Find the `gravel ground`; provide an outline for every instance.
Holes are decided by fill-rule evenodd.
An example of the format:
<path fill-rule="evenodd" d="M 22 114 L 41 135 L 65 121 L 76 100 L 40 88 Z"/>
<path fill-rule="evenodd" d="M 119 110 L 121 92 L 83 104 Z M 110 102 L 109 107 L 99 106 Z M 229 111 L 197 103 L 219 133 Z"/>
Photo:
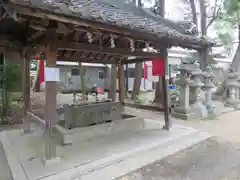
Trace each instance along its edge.
<path fill-rule="evenodd" d="M 118 179 L 119 180 L 236 180 L 240 179 L 240 148 L 239 144 L 214 139 L 216 138 L 212 138 L 188 149 L 184 150 L 155 163 L 147 166 L 134 172 L 127 175 Z"/>

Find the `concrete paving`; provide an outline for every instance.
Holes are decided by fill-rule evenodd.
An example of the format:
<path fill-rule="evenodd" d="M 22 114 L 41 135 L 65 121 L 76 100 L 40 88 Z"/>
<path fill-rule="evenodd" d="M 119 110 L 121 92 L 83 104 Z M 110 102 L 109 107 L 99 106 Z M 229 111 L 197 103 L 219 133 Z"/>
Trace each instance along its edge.
<path fill-rule="evenodd" d="M 38 179 L 51 180 L 72 180 L 76 177 L 82 180 L 93 180 L 98 179 L 111 180 L 156 161 L 192 145 L 200 142 L 210 137 L 209 133 L 203 133 L 190 128 L 174 125 L 171 131 L 166 131 L 162 129 L 163 125 L 162 123 L 150 120 L 145 120 L 144 128 L 136 131 L 128 130 L 120 132 L 114 132 L 99 136 L 93 137 L 89 139 L 81 140 L 77 143 L 74 143 L 70 146 L 57 146 L 57 151 L 61 161 L 54 164 L 45 166 L 42 162 L 42 159 L 44 151 L 44 142 L 43 131 L 37 126 L 34 127 L 34 133 L 24 135 L 20 130 L 5 131 L 0 133 L 0 139 L 6 154 L 12 173 L 14 180 L 34 180 Z"/>
<path fill-rule="evenodd" d="M 235 112 L 230 112 L 222 115 L 212 120 L 201 120 L 197 119 L 187 120 L 181 120 L 174 118 L 172 118 L 173 125 L 174 124 L 176 124 L 188 127 L 191 127 L 198 130 L 202 131 L 207 132 L 223 140 L 232 141 L 230 142 L 240 143 L 240 133 L 239 129 L 240 125 L 240 111 L 233 111 Z M 127 107 L 125 109 L 126 113 L 130 113 L 134 115 L 139 116 L 146 118 L 150 118 L 155 120 L 157 121 L 164 122 L 164 114 L 161 112 L 156 112 L 139 109 Z"/>
<path fill-rule="evenodd" d="M 13 180 L 11 174 L 10 167 L 9 169 L 8 163 L 6 159 L 4 151 L 2 146 L 0 142 L 0 180 Z"/>
<path fill-rule="evenodd" d="M 235 111 L 223 115 L 214 120 L 194 120 L 186 121 L 175 119 L 173 119 L 173 124 L 177 124 L 194 128 L 203 131 L 208 132 L 219 138 L 217 139 L 212 139 L 188 149 L 175 154 L 145 167 L 128 175 L 118 180 L 235 180 L 240 179 L 240 140 L 240 130 L 239 132 L 240 122 L 239 117 L 240 111 Z M 152 119 L 163 122 L 164 121 L 163 114 L 149 111 L 130 108 L 125 108 L 126 111 L 139 116 Z M 12 180 L 12 178 L 8 168 L 6 165 L 6 160 L 0 145 L 0 180 Z M 60 104 L 68 102 L 70 95 L 65 96 L 57 99 L 62 102 Z M 39 94 L 40 99 L 43 97 Z"/>
<path fill-rule="evenodd" d="M 138 170 L 130 174 L 120 178 L 117 180 L 240 180 L 240 148 L 239 144 L 229 142 L 225 142 L 214 138 L 212 138 L 192 147 L 177 153 L 166 158 Z"/>

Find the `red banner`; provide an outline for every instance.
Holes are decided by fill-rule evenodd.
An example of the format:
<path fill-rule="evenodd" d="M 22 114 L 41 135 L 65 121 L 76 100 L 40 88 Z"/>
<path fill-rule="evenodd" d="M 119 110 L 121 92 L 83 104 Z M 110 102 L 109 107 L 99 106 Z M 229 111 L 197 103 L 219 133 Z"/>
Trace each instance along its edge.
<path fill-rule="evenodd" d="M 39 71 L 40 75 L 39 73 L 40 80 L 40 84 L 41 84 L 45 81 L 45 77 L 44 66 L 44 62 L 41 58 L 40 60 L 39 67 L 40 65 L 39 69 L 40 67 Z"/>
<path fill-rule="evenodd" d="M 147 63 L 144 63 L 144 79 L 147 80 L 148 78 L 148 67 Z"/>
<path fill-rule="evenodd" d="M 164 76 L 165 74 L 165 65 L 164 60 L 160 59 L 156 59 L 152 60 L 152 76 Z"/>

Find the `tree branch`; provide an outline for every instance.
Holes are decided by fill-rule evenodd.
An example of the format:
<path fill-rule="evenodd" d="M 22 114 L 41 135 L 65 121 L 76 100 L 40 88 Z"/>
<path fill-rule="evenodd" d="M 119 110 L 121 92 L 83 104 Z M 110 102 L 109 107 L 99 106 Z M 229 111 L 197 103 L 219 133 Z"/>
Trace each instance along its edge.
<path fill-rule="evenodd" d="M 189 0 L 190 5 L 192 13 L 192 20 L 197 27 L 198 27 L 197 13 L 196 8 L 195 0 Z"/>
<path fill-rule="evenodd" d="M 206 30 L 210 27 L 215 20 L 219 17 L 221 11 L 221 7 L 217 5 L 218 0 L 215 0 L 215 2 L 213 14 L 211 17 L 213 17 L 211 19 L 206 26 Z"/>
<path fill-rule="evenodd" d="M 206 16 L 207 18 L 206 9 L 205 0 L 200 0 L 199 2 L 200 10 L 201 24 L 201 31 L 202 35 L 206 35 L 207 31 L 206 26 Z"/>

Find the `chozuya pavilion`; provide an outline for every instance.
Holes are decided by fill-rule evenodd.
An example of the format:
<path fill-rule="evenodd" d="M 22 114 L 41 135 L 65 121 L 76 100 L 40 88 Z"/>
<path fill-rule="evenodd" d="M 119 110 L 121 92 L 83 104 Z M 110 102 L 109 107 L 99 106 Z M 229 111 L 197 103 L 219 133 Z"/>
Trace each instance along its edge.
<path fill-rule="evenodd" d="M 171 126 L 169 115 L 169 104 L 167 96 L 167 83 L 168 71 L 165 71 L 165 99 L 164 103 L 165 109 L 165 124 L 147 120 L 124 112 L 124 70 L 123 65 L 127 63 L 134 63 L 156 58 L 164 59 L 167 68 L 167 49 L 173 46 L 179 46 L 184 48 L 193 49 L 204 52 L 213 44 L 207 40 L 196 36 L 180 25 L 155 15 L 151 12 L 117 0 L 25 0 L 0 0 L 0 51 L 8 61 L 14 60 L 18 63 L 24 63 L 24 114 L 23 131 L 15 130 L 1 133 L 1 140 L 13 174 L 13 178 L 19 180 L 32 179 L 76 179 L 84 176 L 89 180 L 92 172 L 99 172 L 98 179 L 109 179 L 122 175 L 126 166 L 121 166 L 122 171 L 114 174 L 115 170 L 111 169 L 106 173 L 106 167 L 121 162 L 130 155 L 136 155 L 145 151 L 144 155 L 151 155 L 145 152 L 149 147 L 155 147 L 159 143 L 166 142 L 166 138 L 183 137 L 187 134 L 195 133 L 191 129 L 173 126 L 169 132 L 161 128 L 169 130 Z M 59 72 L 56 66 L 56 60 L 94 63 L 117 64 L 118 69 L 119 101 L 93 102 L 78 104 L 64 104 L 64 118 L 60 117 L 57 113 L 57 89 L 56 83 L 59 79 Z M 45 79 L 46 83 L 45 94 L 45 117 L 41 118 L 31 112 L 30 91 L 29 62 L 33 57 L 39 59 L 42 55 L 46 57 Z M 127 162 L 132 168 L 137 167 L 157 158 L 158 153 L 152 152 L 151 156 L 137 163 Z M 157 52 L 142 51 L 143 48 L 153 47 Z M 32 121 L 38 122 L 31 129 Z M 129 171 L 129 166 L 125 171 Z M 127 58 L 131 56 L 136 58 Z"/>

